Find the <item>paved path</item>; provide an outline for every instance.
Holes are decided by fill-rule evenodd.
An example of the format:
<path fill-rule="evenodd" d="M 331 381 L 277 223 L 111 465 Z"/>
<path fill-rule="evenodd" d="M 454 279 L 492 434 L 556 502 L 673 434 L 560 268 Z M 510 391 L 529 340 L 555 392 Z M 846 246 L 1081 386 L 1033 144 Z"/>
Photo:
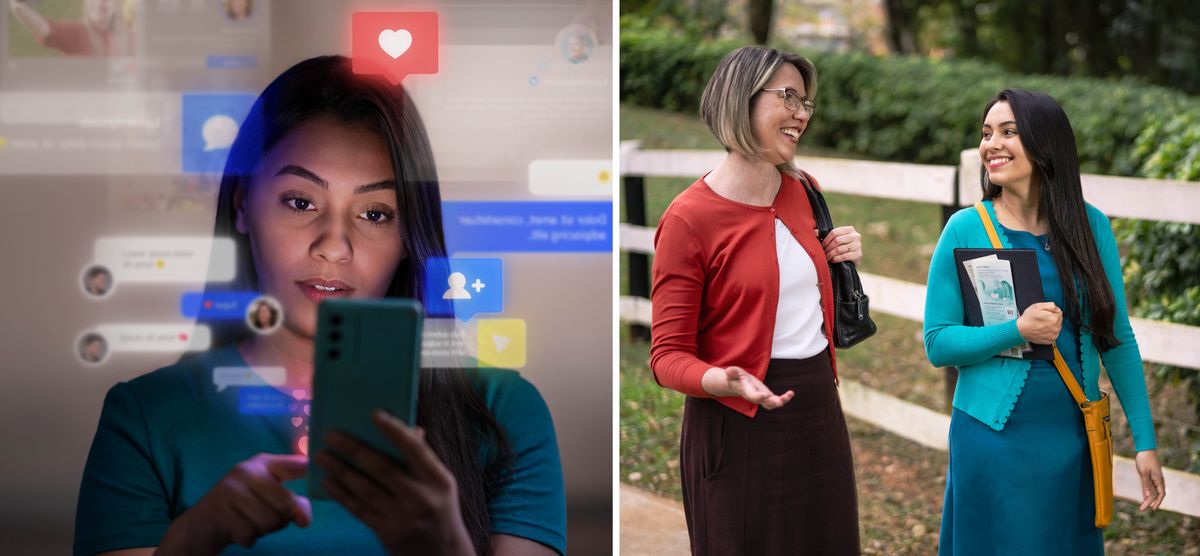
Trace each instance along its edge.
<path fill-rule="evenodd" d="M 679 503 L 625 484 L 620 484 L 620 543 L 622 556 L 678 555 L 685 556 L 689 554 L 689 542 L 683 509 Z"/>

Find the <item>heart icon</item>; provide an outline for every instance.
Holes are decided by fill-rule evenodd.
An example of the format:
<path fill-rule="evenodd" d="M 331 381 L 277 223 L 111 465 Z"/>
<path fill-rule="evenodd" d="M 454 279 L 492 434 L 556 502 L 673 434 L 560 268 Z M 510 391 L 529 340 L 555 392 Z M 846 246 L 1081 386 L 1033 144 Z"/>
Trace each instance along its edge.
<path fill-rule="evenodd" d="M 179 332 L 178 337 L 180 341 L 187 341 L 188 337 L 188 333 L 180 333 Z"/>
<path fill-rule="evenodd" d="M 207 301 L 204 301 L 203 305 L 205 309 L 211 309 L 213 305 L 213 302 L 209 300 L 205 300 Z"/>
<path fill-rule="evenodd" d="M 385 29 L 378 35 L 378 43 L 381 49 L 393 59 L 396 59 L 402 55 L 409 49 L 412 44 L 412 34 L 407 30 L 403 29 L 397 30 Z"/>
<path fill-rule="evenodd" d="M 297 416 L 297 417 L 292 417 L 291 422 L 294 427 L 298 427 L 303 423 L 303 419 L 302 418 Z"/>

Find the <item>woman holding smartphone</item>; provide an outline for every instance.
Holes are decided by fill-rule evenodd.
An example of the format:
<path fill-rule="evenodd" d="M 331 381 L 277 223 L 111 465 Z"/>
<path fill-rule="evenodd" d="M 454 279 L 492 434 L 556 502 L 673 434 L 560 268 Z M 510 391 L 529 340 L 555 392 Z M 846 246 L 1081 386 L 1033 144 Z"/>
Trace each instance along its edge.
<path fill-rule="evenodd" d="M 979 150 L 984 166 L 982 203 L 1004 247 L 1030 249 L 1036 253 L 1045 301 L 1031 305 L 1015 321 L 980 327 L 964 325 L 964 311 L 953 249 L 992 247 L 977 209 L 962 209 L 948 221 L 931 259 L 925 307 L 924 338 L 928 358 L 934 365 L 959 367 L 949 435 L 949 464 L 939 554 L 1102 555 L 1102 531 L 1094 526 L 1095 502 L 1086 433 L 1081 413 L 1051 361 L 1001 357 L 999 353 L 1027 342 L 1056 345 L 1090 401 L 1099 399 L 1099 364 L 1102 360 L 1131 426 L 1144 496 L 1140 510 L 1158 509 L 1165 494 L 1140 356 L 1127 313 L 1118 249 L 1108 218 L 1083 199 L 1074 134 L 1065 112 L 1050 95 L 1018 89 L 1001 91 L 985 108 Z"/>
<path fill-rule="evenodd" d="M 324 452 L 311 455 L 329 476 L 324 485 L 336 500 L 308 500 L 302 480 L 306 470 L 305 399 L 311 388 L 317 304 L 326 298 L 421 298 L 426 260 L 445 256 L 439 190 L 433 158 L 420 116 L 407 94 L 376 76 L 354 76 L 348 58 L 328 56 L 303 61 L 276 78 L 258 98 L 233 144 L 219 193 L 215 233 L 237 243 L 237 278 L 224 289 L 268 294 L 281 304 L 283 324 L 273 335 L 255 334 L 240 321 L 237 330 L 216 330 L 210 351 L 113 387 L 107 396 L 83 478 L 76 520 L 75 553 L 150 554 L 157 548 L 171 553 L 214 554 L 235 544 L 273 553 L 550 554 L 565 552 L 565 506 L 560 462 L 550 413 L 536 389 L 513 371 L 425 369 L 421 372 L 415 428 L 377 411 L 375 425 L 407 458 L 407 468 L 346 434 L 325 439 L 343 458 Z M 296 400 L 289 413 L 261 415 L 246 409 L 250 389 L 216 386 L 221 367 L 286 368 L 286 393 Z"/>
<path fill-rule="evenodd" d="M 745 47 L 726 55 L 710 79 L 700 100 L 703 119 L 728 152 L 719 165 L 676 197 L 661 218 L 656 235 L 653 267 L 651 368 L 659 385 L 687 393 L 680 450 L 684 504 L 693 554 L 818 554 L 834 556 L 859 553 L 856 489 L 848 434 L 836 389 L 835 355 L 831 345 L 833 318 L 829 262 L 862 260 L 861 236 L 850 226 L 835 228 L 821 241 L 802 180 L 817 188 L 816 180 L 792 166 L 798 141 L 813 117 L 817 87 L 816 70 L 806 58 L 769 48 Z"/>

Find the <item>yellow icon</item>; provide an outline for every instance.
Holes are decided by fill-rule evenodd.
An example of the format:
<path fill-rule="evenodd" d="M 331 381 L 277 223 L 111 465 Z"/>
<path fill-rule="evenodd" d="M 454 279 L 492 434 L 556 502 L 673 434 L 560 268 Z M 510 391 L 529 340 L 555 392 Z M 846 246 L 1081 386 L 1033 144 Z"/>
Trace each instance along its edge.
<path fill-rule="evenodd" d="M 601 170 L 598 174 L 598 181 L 603 182 L 601 183 L 606 183 L 610 181 L 610 174 L 608 170 Z"/>
<path fill-rule="evenodd" d="M 489 367 L 514 369 L 524 367 L 526 363 L 526 322 L 521 319 L 477 319 L 477 343 L 478 363 L 480 367 Z"/>
<path fill-rule="evenodd" d="M 165 261 L 162 259 L 157 259 L 156 262 L 156 268 L 161 269 L 165 267 Z"/>
<path fill-rule="evenodd" d="M 8 145 L 8 141 L 6 137 L 2 136 L 0 136 L 0 151 L 4 150 L 7 146 Z"/>

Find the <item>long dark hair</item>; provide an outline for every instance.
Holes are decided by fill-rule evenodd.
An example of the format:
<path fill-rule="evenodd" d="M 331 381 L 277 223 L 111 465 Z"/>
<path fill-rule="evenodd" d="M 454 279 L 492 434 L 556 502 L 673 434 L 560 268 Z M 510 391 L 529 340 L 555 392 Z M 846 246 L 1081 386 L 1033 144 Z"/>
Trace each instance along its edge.
<path fill-rule="evenodd" d="M 353 75 L 348 57 L 324 56 L 301 61 L 277 77 L 257 99 L 232 145 L 221 182 L 214 233 L 218 237 L 231 237 L 237 246 L 237 277 L 230 283 L 208 285 L 208 291 L 257 292 L 258 282 L 248 237 L 235 229 L 234 193 L 239 188 L 248 188 L 261 157 L 298 126 L 316 117 L 327 116 L 349 125 L 362 126 L 377 133 L 386 143 L 396 180 L 395 191 L 406 256 L 396 269 L 385 297 L 422 299 L 424 273 L 427 259 L 446 256 L 439 189 L 432 151 L 420 116 L 408 93 L 376 76 Z M 428 443 L 456 478 L 463 518 L 478 554 L 489 554 L 490 517 L 487 505 L 507 479 L 511 461 L 510 448 L 503 431 L 461 369 L 422 369 L 419 382 L 417 423 L 425 429 Z M 246 338 L 252 333 L 241 323 L 228 326 L 213 326 L 213 347 L 220 347 Z M 490 454 L 486 462 L 479 461 L 482 453 Z"/>
<path fill-rule="evenodd" d="M 1039 217 L 1047 221 L 1052 248 L 1051 254 L 1057 268 L 1069 317 L 1091 332 L 1099 351 L 1106 351 L 1120 344 L 1113 334 L 1115 305 L 1112 288 L 1103 271 L 1095 240 L 1090 227 L 1083 198 L 1075 137 L 1066 113 L 1052 97 L 1043 93 L 1019 89 L 1006 89 L 995 96 L 984 109 L 984 117 L 997 102 L 1008 102 L 1015 116 L 1020 141 L 1033 166 L 1033 177 L 1039 185 Z M 991 182 L 985 170 L 981 179 L 984 199 L 994 199 L 1001 194 L 1002 187 Z M 1081 319 L 1077 285 L 1081 280 L 1083 287 L 1083 296 L 1087 309 L 1087 321 Z"/>

